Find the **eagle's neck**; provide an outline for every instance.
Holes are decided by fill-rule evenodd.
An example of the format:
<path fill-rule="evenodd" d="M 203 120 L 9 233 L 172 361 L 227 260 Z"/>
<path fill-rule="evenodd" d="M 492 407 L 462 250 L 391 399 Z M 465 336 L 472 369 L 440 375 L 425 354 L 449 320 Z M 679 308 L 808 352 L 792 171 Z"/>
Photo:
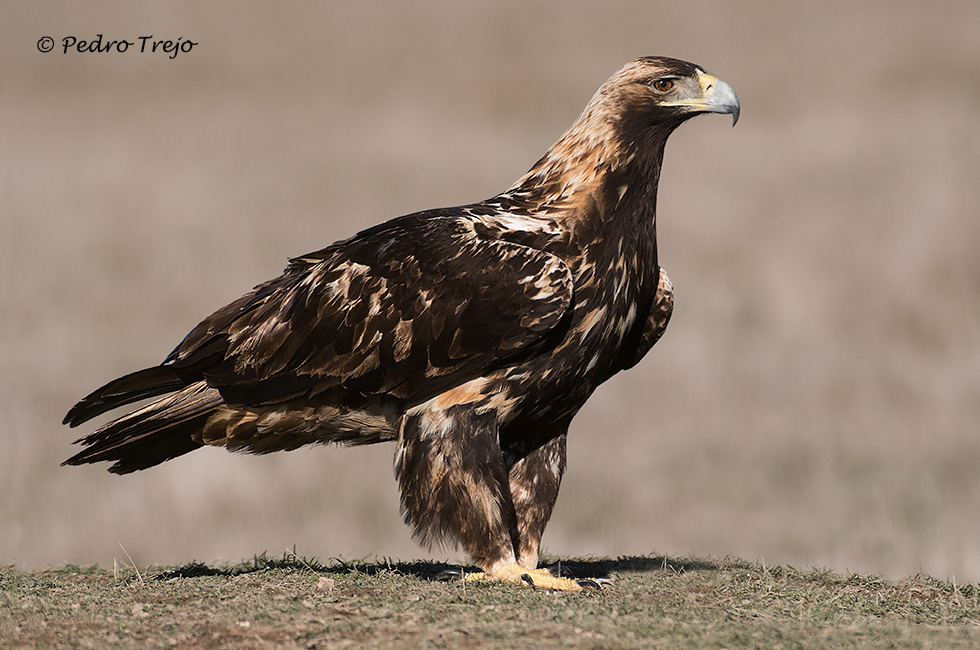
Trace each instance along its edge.
<path fill-rule="evenodd" d="M 576 282 L 586 286 L 597 277 L 618 277 L 619 281 L 606 284 L 616 296 L 614 301 L 620 310 L 628 311 L 632 300 L 647 300 L 655 292 L 658 263 L 656 224 L 657 191 L 664 148 L 672 127 L 628 129 L 590 106 L 533 167 L 504 194 L 511 210 L 523 212 L 527 217 L 543 219 L 559 227 L 561 243 L 555 251 L 570 263 Z M 597 294 L 590 300 L 584 300 L 582 308 L 588 308 L 593 301 L 606 299 Z"/>
<path fill-rule="evenodd" d="M 602 118 L 587 109 L 545 155 L 504 194 L 525 209 L 531 216 L 539 215 L 565 222 L 572 229 L 614 228 L 625 233 L 637 229 L 653 231 L 655 221 L 657 190 L 666 135 L 648 134 L 639 139 L 623 137 L 617 124 Z"/>

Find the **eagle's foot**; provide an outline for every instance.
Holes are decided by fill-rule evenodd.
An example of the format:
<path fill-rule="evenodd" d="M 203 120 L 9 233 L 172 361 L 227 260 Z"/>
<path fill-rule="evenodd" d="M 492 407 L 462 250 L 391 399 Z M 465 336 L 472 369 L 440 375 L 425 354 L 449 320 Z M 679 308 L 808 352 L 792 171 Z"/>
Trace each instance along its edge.
<path fill-rule="evenodd" d="M 580 581 L 566 577 L 555 576 L 546 568 L 530 570 L 515 563 L 508 563 L 489 573 L 480 572 L 465 574 L 464 581 L 499 582 L 511 584 L 526 584 L 533 587 L 558 591 L 581 591 L 586 586 L 599 586 L 592 581 Z M 581 582 L 592 583 L 587 585 L 580 584 Z"/>

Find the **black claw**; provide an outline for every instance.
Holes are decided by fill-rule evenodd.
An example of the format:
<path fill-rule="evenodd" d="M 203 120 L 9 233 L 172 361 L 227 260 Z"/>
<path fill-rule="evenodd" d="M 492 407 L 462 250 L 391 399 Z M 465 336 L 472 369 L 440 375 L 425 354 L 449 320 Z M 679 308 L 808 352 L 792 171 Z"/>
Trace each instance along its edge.
<path fill-rule="evenodd" d="M 578 579 L 576 581 L 578 585 L 584 589 L 593 589 L 597 591 L 601 591 L 601 586 L 599 582 L 593 579 Z"/>
<path fill-rule="evenodd" d="M 522 574 L 521 576 L 521 580 L 526 583 L 533 587 L 535 586 L 535 585 L 532 578 L 529 574 Z"/>

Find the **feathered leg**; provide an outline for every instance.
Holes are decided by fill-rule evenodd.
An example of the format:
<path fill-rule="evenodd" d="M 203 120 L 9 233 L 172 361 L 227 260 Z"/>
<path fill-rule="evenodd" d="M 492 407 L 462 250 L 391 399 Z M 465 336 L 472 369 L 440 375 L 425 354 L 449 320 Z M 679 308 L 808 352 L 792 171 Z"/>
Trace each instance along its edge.
<path fill-rule="evenodd" d="M 509 492 L 507 472 L 498 442 L 496 421 L 494 412 L 477 413 L 467 405 L 453 405 L 442 409 L 435 406 L 406 415 L 401 427 L 395 461 L 396 477 L 399 483 L 403 516 L 414 532 L 414 536 L 421 544 L 460 543 L 475 563 L 492 576 L 502 566 L 517 563 L 511 535 L 516 525 L 516 516 Z"/>
<path fill-rule="evenodd" d="M 517 532 L 515 542 L 518 564 L 527 569 L 537 569 L 540 541 L 555 504 L 566 462 L 566 434 L 562 433 L 513 462 L 509 472 L 509 486 L 517 517 Z"/>
<path fill-rule="evenodd" d="M 530 449 L 526 447 L 533 440 L 520 435 L 508 444 L 506 432 L 502 432 L 505 462 L 509 468 L 509 486 L 516 513 L 517 527 L 512 535 L 517 559 L 516 571 L 520 573 L 522 580 L 535 586 L 550 589 L 569 591 L 580 591 L 583 585 L 574 579 L 552 575 L 548 568 L 537 568 L 540 542 L 556 501 L 566 461 L 566 439 L 567 423 L 551 431 L 544 443 Z"/>
<path fill-rule="evenodd" d="M 552 576 L 547 569 L 535 569 L 538 544 L 557 495 L 558 483 L 564 467 L 564 435 L 523 456 L 508 469 L 500 446 L 495 412 L 480 412 L 468 405 L 439 406 L 434 402 L 427 407 L 407 413 L 402 423 L 395 461 L 396 476 L 400 486 L 403 517 L 413 528 L 415 538 L 423 544 L 458 542 L 483 572 L 466 576 L 466 580 L 486 580 L 531 585 L 544 588 L 576 591 L 582 588 L 575 580 Z M 517 508 L 510 492 L 515 478 L 522 491 Z M 523 555 L 524 563 L 518 564 L 517 551 Z M 527 542 L 520 541 L 523 530 Z"/>

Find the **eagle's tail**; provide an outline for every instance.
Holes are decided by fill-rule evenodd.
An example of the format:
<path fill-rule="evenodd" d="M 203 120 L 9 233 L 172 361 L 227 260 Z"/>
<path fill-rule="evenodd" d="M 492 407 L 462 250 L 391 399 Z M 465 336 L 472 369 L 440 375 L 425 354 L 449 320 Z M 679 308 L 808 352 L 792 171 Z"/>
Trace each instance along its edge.
<path fill-rule="evenodd" d="M 90 419 L 115 408 L 147 398 L 154 397 L 182 389 L 188 382 L 181 379 L 172 366 L 162 365 L 138 371 L 112 381 L 91 393 L 73 406 L 65 417 L 63 423 L 74 427 Z"/>
<path fill-rule="evenodd" d="M 219 393 L 202 382 L 197 382 L 119 418 L 75 442 L 86 445 L 86 449 L 65 461 L 62 465 L 77 465 L 102 461 L 115 461 L 108 471 L 119 474 L 124 474 L 154 466 L 203 446 L 197 434 L 223 402 Z M 137 383 L 129 393 L 122 392 L 124 382 L 149 371 L 142 371 L 111 383 L 79 403 L 65 419 L 73 425 L 120 405 L 164 392 L 164 383 L 141 386 Z"/>

